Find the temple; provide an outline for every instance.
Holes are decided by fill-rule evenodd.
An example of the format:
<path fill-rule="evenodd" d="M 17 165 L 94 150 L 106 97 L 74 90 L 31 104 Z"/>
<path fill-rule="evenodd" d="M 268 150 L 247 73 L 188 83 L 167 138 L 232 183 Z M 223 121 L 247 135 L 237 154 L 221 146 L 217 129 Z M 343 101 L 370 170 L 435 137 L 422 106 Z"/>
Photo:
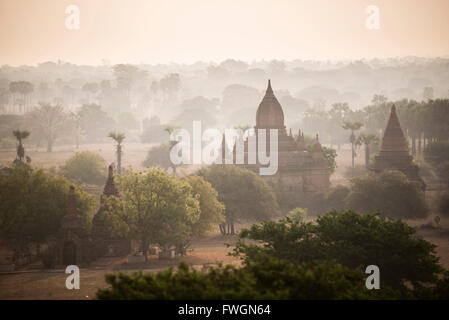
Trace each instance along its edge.
<path fill-rule="evenodd" d="M 391 113 L 382 141 L 381 149 L 379 153 L 375 158 L 374 165 L 371 169 L 377 173 L 383 172 L 385 170 L 397 170 L 402 172 L 411 180 L 417 182 L 422 190 L 426 190 L 426 186 L 419 174 L 419 169 L 417 165 L 413 163 L 413 157 L 409 154 L 408 143 L 406 138 L 402 130 L 396 111 L 395 105 L 393 105 L 391 109 Z"/>
<path fill-rule="evenodd" d="M 55 264 L 59 266 L 64 265 L 70 265 L 87 266 L 95 260 L 103 257 L 124 256 L 130 252 L 131 248 L 131 241 L 125 238 L 112 235 L 109 231 L 106 225 L 105 220 L 106 205 L 105 204 L 106 197 L 113 196 L 120 196 L 114 182 L 112 164 L 109 168 L 109 172 L 103 194 L 100 201 L 100 207 L 93 219 L 92 232 L 89 232 L 86 221 L 77 208 L 75 192 L 75 187 L 71 186 L 69 192 L 67 207 L 67 213 L 62 219 L 57 241 L 57 252 Z"/>
<path fill-rule="evenodd" d="M 307 146 L 304 139 L 304 134 L 299 130 L 297 138 L 293 136 L 291 129 L 288 134 L 284 122 L 284 115 L 282 107 L 274 94 L 269 79 L 267 89 L 264 97 L 259 105 L 256 115 L 256 124 L 254 128 L 256 140 L 256 155 L 258 143 L 257 139 L 259 130 L 266 129 L 267 139 L 265 149 L 269 154 L 269 129 L 278 129 L 278 171 L 273 175 L 261 175 L 261 177 L 271 185 L 277 184 L 282 186 L 284 191 L 292 194 L 325 191 L 329 188 L 330 183 L 329 179 L 330 175 L 328 163 L 324 155 L 323 150 L 317 135 L 313 146 Z M 267 167 L 267 165 L 261 165 L 258 159 L 255 164 L 248 164 L 249 153 L 248 150 L 248 138 L 244 142 L 244 164 L 239 165 L 258 174 L 261 167 Z M 235 147 L 234 145 L 234 161 L 235 159 Z"/>
<path fill-rule="evenodd" d="M 120 196 L 114 182 L 113 167 L 111 164 L 108 169 L 108 176 L 100 202 L 100 207 L 93 219 L 92 234 L 92 238 L 95 244 L 96 257 L 111 256 L 123 256 L 129 253 L 131 249 L 131 243 L 128 239 L 112 235 L 105 224 L 105 218 L 104 216 L 106 209 L 105 201 L 107 197 L 114 196 L 118 197 Z"/>

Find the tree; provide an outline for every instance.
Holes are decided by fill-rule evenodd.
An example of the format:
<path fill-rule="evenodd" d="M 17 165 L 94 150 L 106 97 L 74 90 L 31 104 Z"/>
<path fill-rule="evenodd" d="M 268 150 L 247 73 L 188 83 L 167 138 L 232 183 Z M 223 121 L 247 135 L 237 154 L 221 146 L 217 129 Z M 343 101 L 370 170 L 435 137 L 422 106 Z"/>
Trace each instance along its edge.
<path fill-rule="evenodd" d="M 117 162 L 118 174 L 121 174 L 121 161 L 123 152 L 122 151 L 122 145 L 121 145 L 125 138 L 126 137 L 124 133 L 110 132 L 108 136 L 109 137 L 113 139 L 117 144 L 116 149 L 117 158 Z"/>
<path fill-rule="evenodd" d="M 96 93 L 99 89 L 99 87 L 97 83 L 85 83 L 82 88 L 83 91 L 87 93 L 87 98 L 88 104 L 90 101 L 90 96 Z"/>
<path fill-rule="evenodd" d="M 79 118 L 80 124 L 82 128 L 86 134 L 87 140 L 92 141 L 98 141 L 103 138 L 107 136 L 108 132 L 112 129 L 115 123 L 113 119 L 104 111 L 100 105 L 94 104 L 85 104 L 76 112 Z"/>
<path fill-rule="evenodd" d="M 106 178 L 105 169 L 105 160 L 101 156 L 96 153 L 89 151 L 82 151 L 78 152 L 67 160 L 62 167 L 62 172 L 65 177 L 78 183 L 83 183 L 90 184 L 101 185 L 105 182 Z"/>
<path fill-rule="evenodd" d="M 268 186 L 264 180 L 254 173 L 248 170 L 232 165 L 213 165 L 199 170 L 197 174 L 209 182 L 218 193 L 220 202 L 224 203 L 225 208 L 226 225 L 223 224 L 220 229 L 222 234 L 235 234 L 235 230 L 234 226 L 235 222 L 250 219 L 266 219 L 280 214 L 279 207 L 273 190 Z"/>
<path fill-rule="evenodd" d="M 142 165 L 146 167 L 151 167 L 158 166 L 164 169 L 167 169 L 174 166 L 171 161 L 170 158 L 170 146 L 167 142 L 158 146 L 153 147 L 148 151 L 147 156 Z"/>
<path fill-rule="evenodd" d="M 156 273 L 152 273 L 128 275 L 123 273 L 105 275 L 108 289 L 100 289 L 97 293 L 97 298 L 103 300 L 174 300 L 273 300 L 286 300 L 361 299 L 398 299 L 406 296 L 397 291 L 382 287 L 382 290 L 366 290 L 365 285 L 365 275 L 362 271 L 349 269 L 337 264 L 295 264 L 285 261 L 267 257 L 240 268 L 230 265 L 214 267 L 210 267 L 203 271 L 198 271 L 184 263 L 180 263 L 176 271 L 172 268 Z M 259 307 L 258 312 L 267 311 L 266 307 Z"/>
<path fill-rule="evenodd" d="M 35 131 L 43 135 L 43 137 L 47 142 L 47 152 L 52 152 L 53 146 L 55 141 L 61 134 L 66 132 L 67 127 L 71 125 L 72 118 L 69 113 L 64 112 L 63 106 L 57 105 L 53 106 L 47 103 L 40 103 L 39 107 L 30 112 L 26 114 L 27 121 L 34 130 Z"/>
<path fill-rule="evenodd" d="M 429 162 L 436 171 L 441 179 L 446 181 L 449 186 L 449 141 L 442 141 L 440 142 L 434 142 L 430 143 L 425 147 L 424 152 L 424 157 L 427 162 Z"/>
<path fill-rule="evenodd" d="M 201 213 L 199 219 L 192 226 L 193 235 L 203 235 L 211 229 L 213 225 L 217 225 L 225 221 L 224 215 L 225 209 L 224 205 L 218 201 L 218 194 L 211 184 L 199 176 L 192 175 L 183 179 L 192 187 L 192 195 L 197 197 Z"/>
<path fill-rule="evenodd" d="M 424 193 L 421 191 L 416 183 L 411 181 L 400 171 L 385 171 L 379 175 L 373 173 L 351 179 L 351 189 L 346 199 L 346 208 L 360 212 L 369 213 L 379 213 L 383 216 L 398 219 L 419 219 L 427 217 L 429 210 L 424 198 Z"/>
<path fill-rule="evenodd" d="M 352 165 L 353 169 L 355 165 L 354 161 L 355 157 L 355 148 L 356 140 L 355 131 L 359 130 L 363 125 L 361 122 L 356 122 L 358 121 L 353 122 L 349 121 L 345 121 L 343 124 L 342 128 L 346 130 L 350 130 L 351 132 L 351 134 L 349 140 L 351 144 L 352 156 Z"/>
<path fill-rule="evenodd" d="M 297 208 L 291 210 L 287 213 L 286 217 L 287 217 L 299 223 L 305 222 L 307 217 L 307 209 L 297 207 Z"/>
<path fill-rule="evenodd" d="M 13 134 L 19 143 L 19 144 L 17 147 L 17 156 L 18 160 L 22 162 L 25 155 L 25 151 L 22 143 L 23 139 L 26 139 L 30 134 L 30 132 L 25 130 L 15 130 L 14 129 Z"/>
<path fill-rule="evenodd" d="M 20 105 L 22 109 L 21 111 L 25 111 L 26 107 L 29 103 L 28 98 L 30 93 L 33 92 L 34 88 L 32 84 L 32 83 L 25 81 L 19 81 L 15 82 L 11 82 L 9 85 L 9 89 L 11 93 L 16 94 L 14 93 L 19 93 L 22 97 L 21 102 L 20 100 Z"/>
<path fill-rule="evenodd" d="M 370 147 L 371 145 L 379 142 L 379 139 L 376 135 L 372 134 L 360 134 L 357 140 L 356 144 L 363 144 L 365 149 L 365 165 L 367 169 L 369 167 L 370 157 Z"/>
<path fill-rule="evenodd" d="M 299 222 L 286 217 L 278 222 L 267 221 L 243 230 L 240 234 L 240 239 L 234 250 L 234 255 L 239 256 L 248 264 L 258 260 L 261 256 L 267 256 L 295 263 L 337 263 L 353 270 L 364 270 L 369 265 L 377 265 L 381 271 L 381 288 L 386 285 L 398 289 L 405 289 L 405 282 L 409 281 L 416 289 L 425 283 L 435 283 L 444 270 L 439 263 L 439 259 L 435 251 L 436 246 L 415 236 L 416 230 L 403 222 L 382 218 L 377 215 L 362 215 L 352 211 L 339 212 L 333 211 L 320 217 L 313 223 Z M 245 241 L 251 239 L 251 244 Z"/>
<path fill-rule="evenodd" d="M 14 249 L 17 253 L 23 251 L 27 245 L 34 243 L 39 244 L 56 235 L 59 230 L 61 218 L 66 214 L 70 182 L 62 176 L 55 176 L 46 174 L 43 169 L 34 169 L 27 165 L 12 166 L 9 173 L 0 177 L 0 237 L 3 242 Z M 96 202 L 95 197 L 85 192 L 80 188 L 76 188 L 77 206 L 88 227 L 89 225 L 90 213 Z"/>
<path fill-rule="evenodd" d="M 129 169 L 122 176 L 118 176 L 117 184 L 121 197 L 112 196 L 107 199 L 106 204 L 107 210 L 105 214 L 105 221 L 112 233 L 140 241 L 146 262 L 149 244 L 159 245 L 164 250 L 168 250 L 172 245 L 180 247 L 186 244 L 192 235 L 192 227 L 198 220 L 200 216 L 200 208 L 198 200 L 191 193 L 192 188 L 188 183 L 182 181 L 160 169 L 152 169 L 142 172 L 135 172 Z"/>
<path fill-rule="evenodd" d="M 323 145 L 322 149 L 323 151 L 323 155 L 326 160 L 327 161 L 330 174 L 334 173 L 337 166 L 336 158 L 337 156 L 336 150 L 331 148 L 325 147 Z"/>

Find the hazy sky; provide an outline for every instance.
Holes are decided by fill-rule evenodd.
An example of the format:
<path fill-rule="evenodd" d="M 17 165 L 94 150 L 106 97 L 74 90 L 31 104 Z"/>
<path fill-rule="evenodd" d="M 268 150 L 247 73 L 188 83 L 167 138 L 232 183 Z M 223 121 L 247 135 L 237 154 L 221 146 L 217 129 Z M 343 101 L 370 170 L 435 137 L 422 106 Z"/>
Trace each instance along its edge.
<path fill-rule="evenodd" d="M 413 55 L 424 56 L 449 56 L 449 0 L 176 0 L 0 0 L 0 64 L 19 65 L 61 60 L 79 64 L 100 64 L 103 58 L 113 63 L 153 63 L 209 61 L 220 61 L 230 57 L 249 61 L 264 59 L 347 59 Z M 68 15 L 64 12 L 69 4 L 77 5 L 80 10 L 80 30 L 68 30 L 64 24 Z M 377 5 L 380 10 L 380 30 L 369 30 L 364 26 L 368 15 L 365 10 L 368 5 Z"/>

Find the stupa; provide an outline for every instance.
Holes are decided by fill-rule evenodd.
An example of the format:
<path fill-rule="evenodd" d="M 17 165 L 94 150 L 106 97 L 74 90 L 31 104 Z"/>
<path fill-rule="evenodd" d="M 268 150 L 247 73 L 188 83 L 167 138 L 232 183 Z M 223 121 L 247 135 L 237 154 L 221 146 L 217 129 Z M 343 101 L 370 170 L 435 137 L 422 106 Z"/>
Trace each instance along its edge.
<path fill-rule="evenodd" d="M 375 158 L 374 165 L 372 170 L 377 173 L 383 172 L 385 170 L 397 170 L 402 172 L 411 180 L 417 182 L 422 190 L 425 190 L 426 186 L 419 174 L 419 167 L 413 163 L 413 158 L 409 153 L 408 143 L 400 124 L 396 111 L 395 105 L 393 105 L 391 109 L 391 113 L 382 141 L 381 149 L 379 153 Z"/>

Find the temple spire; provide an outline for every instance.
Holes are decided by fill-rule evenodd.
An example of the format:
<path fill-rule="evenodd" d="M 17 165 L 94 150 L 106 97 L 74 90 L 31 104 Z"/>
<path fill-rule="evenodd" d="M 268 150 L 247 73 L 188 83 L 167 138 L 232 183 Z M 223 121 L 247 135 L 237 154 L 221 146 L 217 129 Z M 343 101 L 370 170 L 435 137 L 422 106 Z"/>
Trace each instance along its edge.
<path fill-rule="evenodd" d="M 119 195 L 119 193 L 116 187 L 114 181 L 113 170 L 113 166 L 111 163 L 108 168 L 108 177 L 104 188 L 103 195 L 104 196 L 108 197 L 113 195 L 118 197 Z M 101 197 L 101 202 L 103 202 L 103 197 Z"/>
<path fill-rule="evenodd" d="M 395 105 L 393 105 L 391 109 L 390 117 L 386 128 L 383 136 L 382 143 L 381 152 L 383 151 L 392 152 L 390 151 L 399 152 L 408 152 L 408 144 L 404 134 L 401 127 L 396 111 Z"/>
<path fill-rule="evenodd" d="M 266 95 L 273 95 L 273 91 L 271 85 L 271 81 L 269 78 L 268 82 L 268 86 L 266 91 Z"/>

